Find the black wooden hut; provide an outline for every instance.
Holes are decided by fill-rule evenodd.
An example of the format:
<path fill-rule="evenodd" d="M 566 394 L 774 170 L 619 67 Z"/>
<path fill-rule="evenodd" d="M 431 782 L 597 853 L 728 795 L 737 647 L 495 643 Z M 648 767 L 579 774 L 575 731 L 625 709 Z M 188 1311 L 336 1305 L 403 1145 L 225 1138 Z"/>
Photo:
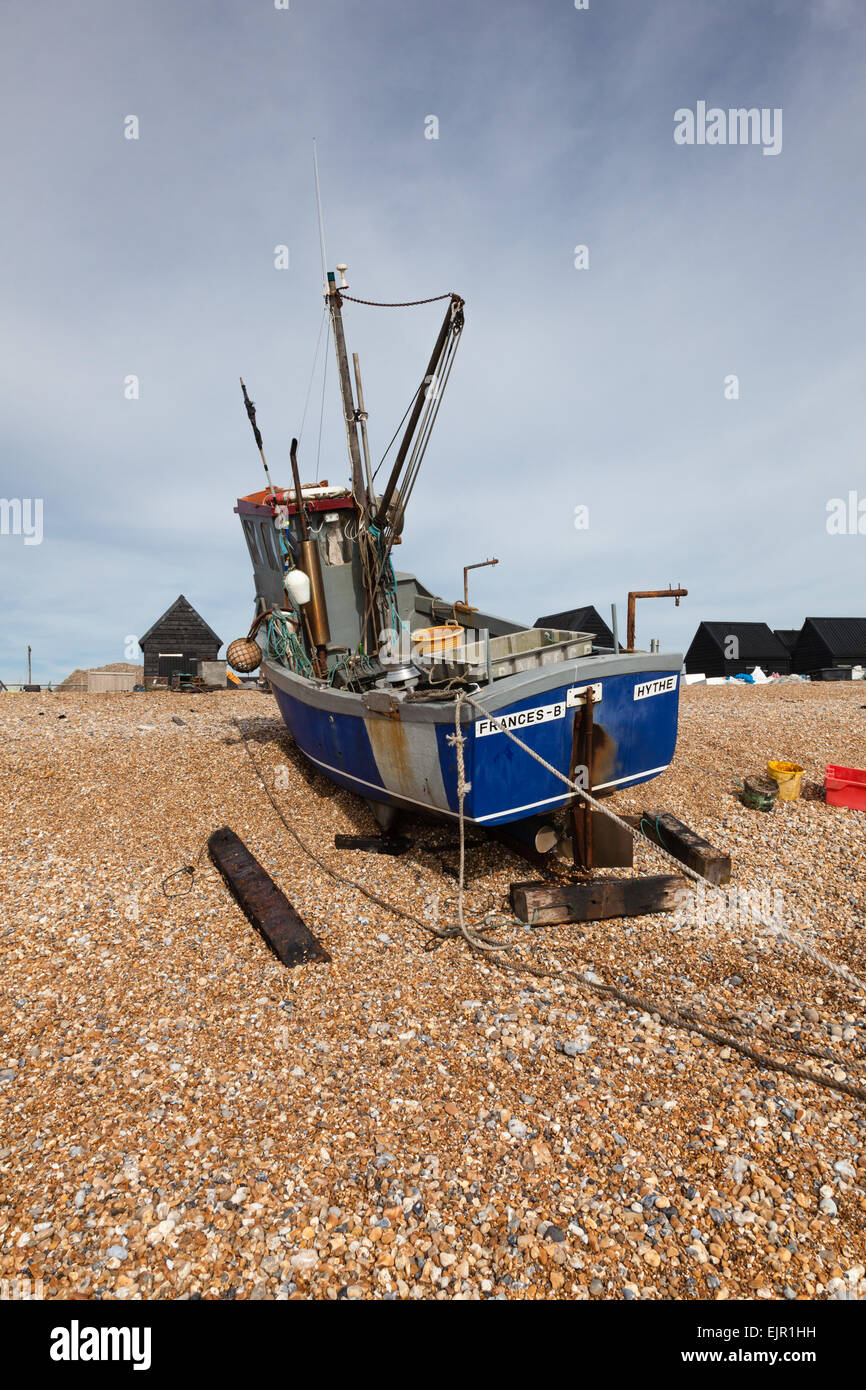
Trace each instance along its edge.
<path fill-rule="evenodd" d="M 799 674 L 812 674 L 866 663 L 866 618 L 806 618 L 793 653 L 793 671 Z"/>
<path fill-rule="evenodd" d="M 594 637 L 594 646 L 613 648 L 613 636 L 610 629 L 600 616 L 594 606 L 590 605 L 559 613 L 539 617 L 533 625 L 537 628 L 548 628 L 574 632 L 592 633 Z"/>
<path fill-rule="evenodd" d="M 685 657 L 685 668 L 688 673 L 703 673 L 708 676 L 722 676 L 748 673 L 759 665 L 765 673 L 789 674 L 791 670 L 791 655 L 786 647 L 765 623 L 749 622 L 701 622 Z"/>
<path fill-rule="evenodd" d="M 138 641 L 144 655 L 144 681 L 146 688 L 151 689 L 156 681 L 170 683 L 174 672 L 197 674 L 199 661 L 216 661 L 222 641 L 184 596 L 180 595 L 163 614 Z"/>

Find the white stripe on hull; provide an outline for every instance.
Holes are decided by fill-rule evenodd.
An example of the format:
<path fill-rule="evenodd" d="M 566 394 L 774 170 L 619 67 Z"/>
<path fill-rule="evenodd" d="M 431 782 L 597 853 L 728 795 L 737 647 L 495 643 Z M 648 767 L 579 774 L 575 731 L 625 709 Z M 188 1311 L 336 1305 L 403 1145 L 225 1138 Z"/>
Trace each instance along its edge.
<path fill-rule="evenodd" d="M 381 794 L 383 790 L 425 810 L 434 809 L 455 819 L 459 818 L 457 813 L 451 810 L 446 804 L 438 805 L 428 800 L 421 800 L 388 787 L 384 788 L 326 763 L 301 749 L 304 756 L 324 770 L 355 783 L 360 787 L 368 788 Z M 493 820 L 505 815 L 516 815 L 522 812 L 528 813 L 546 806 L 565 803 L 568 799 L 568 795 L 558 796 L 517 807 L 508 808 L 480 817 L 467 816 L 466 819 L 478 824 Z M 594 787 L 593 792 L 641 778 L 659 774 L 667 769 L 669 764 L 642 772 Z"/>

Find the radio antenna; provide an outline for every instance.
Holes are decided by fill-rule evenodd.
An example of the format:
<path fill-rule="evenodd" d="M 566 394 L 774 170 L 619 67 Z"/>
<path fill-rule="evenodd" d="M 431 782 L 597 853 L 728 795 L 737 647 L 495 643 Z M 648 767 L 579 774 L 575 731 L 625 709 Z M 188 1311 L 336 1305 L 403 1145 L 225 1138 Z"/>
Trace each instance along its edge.
<path fill-rule="evenodd" d="M 313 139 L 313 156 L 316 192 L 318 216 L 318 220 L 322 265 L 323 282 L 327 280 L 327 258 L 325 245 L 323 216 L 317 154 L 317 141 Z"/>

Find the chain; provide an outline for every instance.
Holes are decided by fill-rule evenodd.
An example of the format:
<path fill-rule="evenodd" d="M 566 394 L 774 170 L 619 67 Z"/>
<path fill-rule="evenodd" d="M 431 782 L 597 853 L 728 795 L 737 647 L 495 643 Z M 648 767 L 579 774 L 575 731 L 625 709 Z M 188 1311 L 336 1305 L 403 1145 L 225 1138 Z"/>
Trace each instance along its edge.
<path fill-rule="evenodd" d="M 369 301 L 341 292 L 340 298 L 371 307 L 415 307 L 448 299 L 459 300 L 460 296 L 453 292 L 415 301 L 397 302 L 385 302 Z"/>

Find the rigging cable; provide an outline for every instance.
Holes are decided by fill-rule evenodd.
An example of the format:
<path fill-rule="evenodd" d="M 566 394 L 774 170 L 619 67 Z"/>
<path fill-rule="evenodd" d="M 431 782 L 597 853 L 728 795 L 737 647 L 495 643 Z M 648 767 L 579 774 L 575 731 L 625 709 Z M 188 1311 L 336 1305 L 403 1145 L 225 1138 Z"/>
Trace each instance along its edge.
<path fill-rule="evenodd" d="M 405 511 L 415 485 L 431 434 L 435 424 L 453 364 L 460 338 L 458 334 L 451 338 L 440 362 L 438 372 L 434 375 L 435 389 L 428 399 L 408 464 L 404 481 L 395 500 L 394 518 L 400 518 Z"/>
<path fill-rule="evenodd" d="M 425 382 L 422 380 L 412 397 L 400 422 L 373 473 L 374 479 L 385 460 L 393 445 L 417 399 L 418 394 L 423 389 Z"/>
<path fill-rule="evenodd" d="M 317 143 L 314 137 L 313 142 L 313 156 L 319 231 L 322 266 L 323 281 L 327 280 L 327 258 L 325 246 L 324 227 L 317 155 Z"/>
<path fill-rule="evenodd" d="M 299 446 L 302 440 L 305 421 L 313 384 L 321 341 L 322 332 L 327 314 L 327 305 L 323 310 L 318 333 L 311 372 L 305 400 L 301 423 L 298 435 Z"/>
<path fill-rule="evenodd" d="M 326 384 L 327 380 L 328 356 L 328 345 L 330 338 L 331 325 L 329 316 L 325 347 L 323 379 L 318 441 L 317 445 L 316 468 L 316 476 L 317 480 L 319 476 L 319 465 L 322 439 Z"/>

